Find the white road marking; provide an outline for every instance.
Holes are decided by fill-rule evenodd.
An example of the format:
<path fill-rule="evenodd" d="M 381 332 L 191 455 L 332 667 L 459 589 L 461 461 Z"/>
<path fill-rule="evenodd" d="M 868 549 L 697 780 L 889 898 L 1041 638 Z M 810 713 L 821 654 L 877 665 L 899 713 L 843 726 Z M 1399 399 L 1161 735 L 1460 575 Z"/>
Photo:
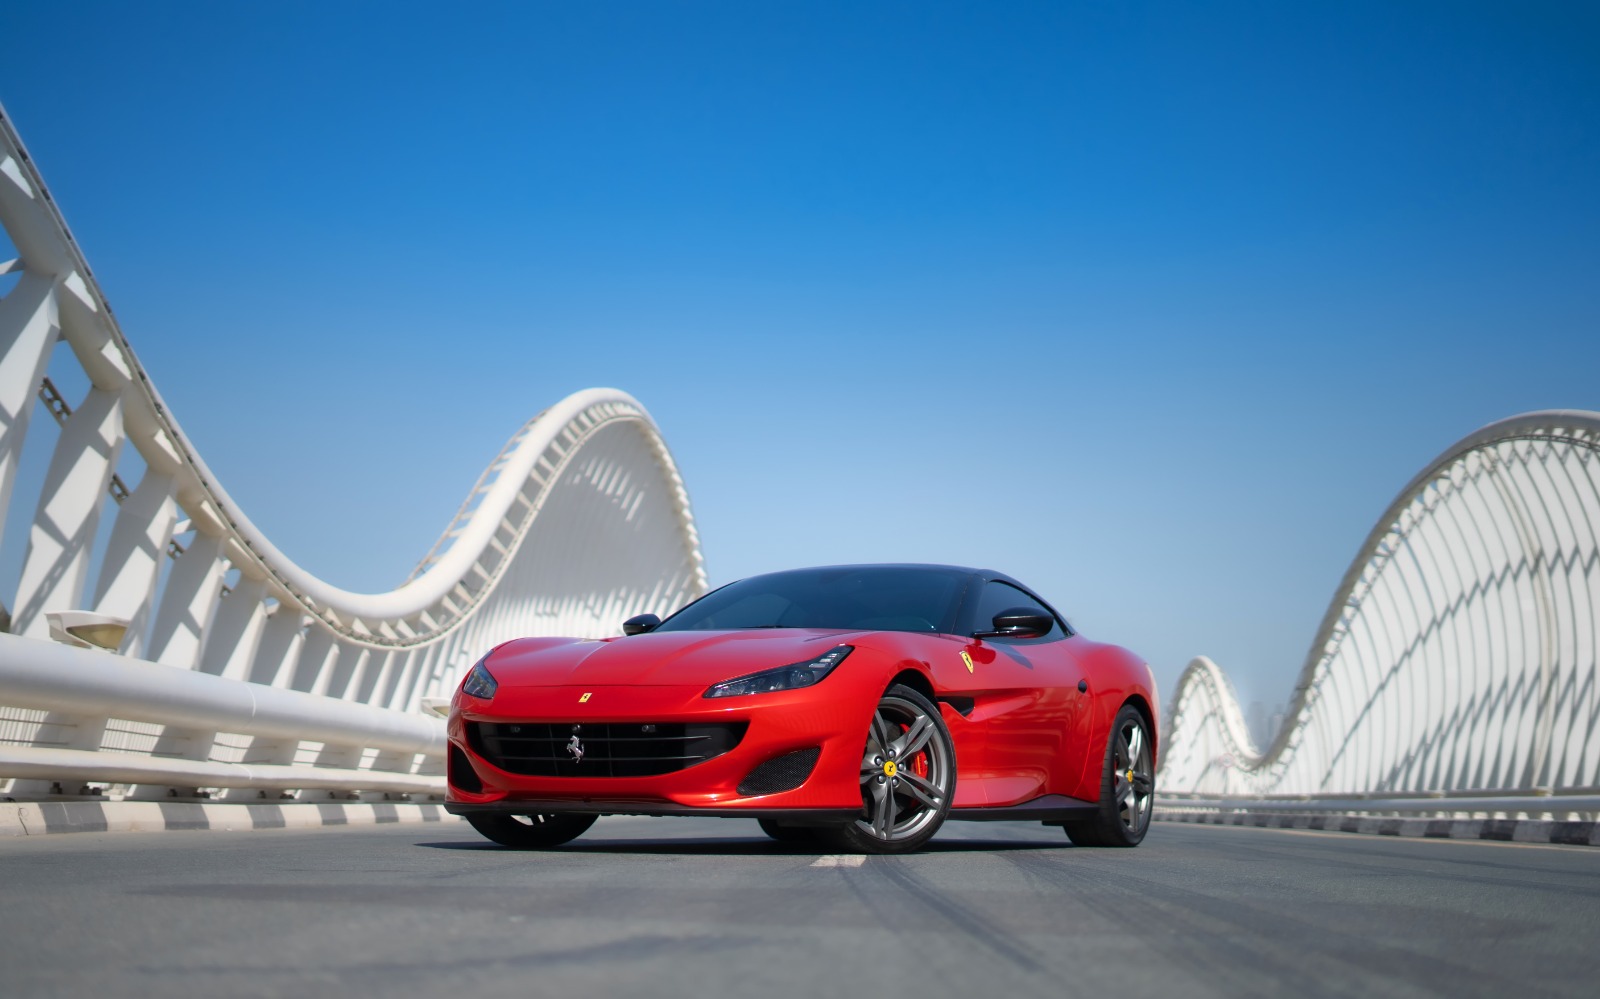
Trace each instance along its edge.
<path fill-rule="evenodd" d="M 864 863 L 866 856 L 861 854 L 854 854 L 850 855 L 828 855 L 817 858 L 810 866 L 819 868 L 834 867 L 861 867 Z"/>

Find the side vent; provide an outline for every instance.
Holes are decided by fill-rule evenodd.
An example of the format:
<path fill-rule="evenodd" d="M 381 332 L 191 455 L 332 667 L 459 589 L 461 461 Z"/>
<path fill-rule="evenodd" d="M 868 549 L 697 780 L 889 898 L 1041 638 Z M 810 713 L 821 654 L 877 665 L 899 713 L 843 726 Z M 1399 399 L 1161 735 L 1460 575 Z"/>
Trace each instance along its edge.
<path fill-rule="evenodd" d="M 939 698 L 940 702 L 948 705 L 959 714 L 964 717 L 970 716 L 975 706 L 975 699 L 971 697 L 946 695 Z"/>
<path fill-rule="evenodd" d="M 761 796 L 792 790 L 802 785 L 811 774 L 820 755 L 820 747 L 813 747 L 773 758 L 757 766 L 746 776 L 736 790 L 742 796 Z"/>

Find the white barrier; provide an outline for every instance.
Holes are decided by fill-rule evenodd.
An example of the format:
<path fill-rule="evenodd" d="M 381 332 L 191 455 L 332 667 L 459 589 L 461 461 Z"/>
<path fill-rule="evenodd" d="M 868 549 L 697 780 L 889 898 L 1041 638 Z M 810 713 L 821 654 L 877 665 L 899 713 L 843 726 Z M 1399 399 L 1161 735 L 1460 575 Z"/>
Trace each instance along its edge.
<path fill-rule="evenodd" d="M 96 782 L 194 788 L 236 788 L 443 795 L 445 782 L 440 774 L 446 744 L 443 720 L 195 672 L 98 651 L 0 634 L 0 705 L 54 714 L 48 724 L 62 731 L 104 733 L 110 721 L 149 723 L 182 731 L 187 736 L 182 757 L 95 747 L 0 744 L 0 774 L 56 782 L 65 789 Z M 229 750 L 217 734 L 249 737 L 255 750 Z M 295 758 L 310 758 L 313 765 L 296 764 Z M 318 767 L 316 760 L 336 762 Z"/>
<path fill-rule="evenodd" d="M 1556 790 L 1542 789 L 1521 794 L 1484 791 L 1446 792 L 1415 796 L 1337 794 L 1319 795 L 1210 795 L 1161 792 L 1157 797 L 1157 808 L 1165 812 L 1256 813 L 1367 815 L 1408 815 L 1450 817 L 1482 816 L 1493 817 L 1575 817 L 1592 821 L 1600 811 L 1600 787 Z"/>

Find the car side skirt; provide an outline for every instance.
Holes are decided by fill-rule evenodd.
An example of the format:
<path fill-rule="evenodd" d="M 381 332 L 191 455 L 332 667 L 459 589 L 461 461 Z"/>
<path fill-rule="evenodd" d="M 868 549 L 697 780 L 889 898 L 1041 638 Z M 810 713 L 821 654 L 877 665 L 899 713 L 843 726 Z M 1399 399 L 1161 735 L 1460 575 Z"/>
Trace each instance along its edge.
<path fill-rule="evenodd" d="M 1032 800 L 1013 805 L 951 808 L 946 820 L 981 821 L 1038 821 L 1047 824 L 1056 824 L 1093 818 L 1099 812 L 1099 805 L 1062 795 L 1045 795 Z"/>

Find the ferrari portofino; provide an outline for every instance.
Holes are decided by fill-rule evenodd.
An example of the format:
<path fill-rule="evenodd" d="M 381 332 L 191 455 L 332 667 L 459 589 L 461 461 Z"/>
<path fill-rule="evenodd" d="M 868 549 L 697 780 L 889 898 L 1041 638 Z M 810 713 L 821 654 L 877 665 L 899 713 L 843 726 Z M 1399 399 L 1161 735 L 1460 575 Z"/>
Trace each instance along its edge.
<path fill-rule="evenodd" d="M 647 613 L 623 622 L 623 636 L 608 639 L 524 638 L 498 645 L 472 667 L 454 697 L 448 724 L 448 808 L 496 843 L 519 848 L 550 848 L 576 837 L 605 814 L 755 817 L 772 838 L 862 852 L 905 852 L 925 845 L 947 819 L 1037 821 L 1061 827 L 1077 845 L 1136 846 L 1150 821 L 1158 740 L 1156 686 L 1147 664 L 1124 648 L 1090 641 L 1030 589 L 998 572 L 935 565 L 865 565 L 802 569 L 752 577 L 719 588 L 665 619 Z"/>

